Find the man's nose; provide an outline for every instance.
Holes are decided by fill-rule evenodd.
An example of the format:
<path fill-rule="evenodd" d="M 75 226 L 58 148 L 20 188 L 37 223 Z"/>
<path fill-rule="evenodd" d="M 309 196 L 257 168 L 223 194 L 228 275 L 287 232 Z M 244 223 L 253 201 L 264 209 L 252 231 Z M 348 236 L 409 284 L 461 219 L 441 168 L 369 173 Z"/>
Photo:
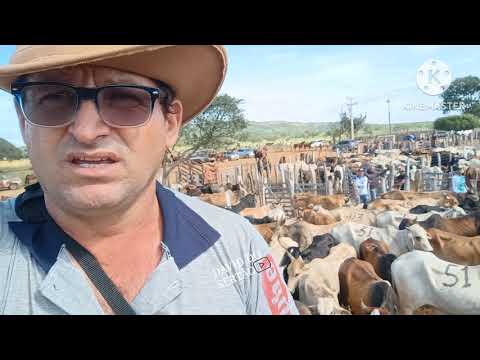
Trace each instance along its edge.
<path fill-rule="evenodd" d="M 79 143 L 90 144 L 94 144 L 100 138 L 108 135 L 111 133 L 111 129 L 101 118 L 94 101 L 83 101 L 75 115 L 75 120 L 69 127 L 68 131 Z"/>

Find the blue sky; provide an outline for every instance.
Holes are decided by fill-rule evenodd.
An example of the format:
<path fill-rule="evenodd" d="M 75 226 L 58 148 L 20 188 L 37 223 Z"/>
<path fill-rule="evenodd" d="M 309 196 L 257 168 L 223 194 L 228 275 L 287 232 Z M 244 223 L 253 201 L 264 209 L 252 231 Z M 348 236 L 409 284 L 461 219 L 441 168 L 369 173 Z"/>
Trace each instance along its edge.
<path fill-rule="evenodd" d="M 470 75 L 480 76 L 480 46 L 466 45 L 441 46 L 433 45 L 424 46 L 412 45 L 399 46 L 361 45 L 337 46 L 248 46 L 228 45 L 227 49 L 229 58 L 229 67 L 221 93 L 225 93 L 244 100 L 243 106 L 247 119 L 253 121 L 286 121 L 317 122 L 338 121 L 338 112 L 345 110 L 346 97 L 350 96 L 359 104 L 354 107 L 354 114 L 367 114 L 367 123 L 386 123 L 388 118 L 386 99 L 391 98 L 391 118 L 394 123 L 421 121 L 432 121 L 443 114 L 439 111 L 405 110 L 406 105 L 437 104 L 441 99 L 437 96 L 429 96 L 421 92 L 416 86 L 416 72 L 419 66 L 431 58 L 441 60 L 449 66 L 454 78 Z M 0 136 L 17 145 L 23 145 L 10 94 L 0 92 L 0 111 L 3 123 L 0 130 Z M 3 44 L 0 48 L 0 64 L 6 64 L 15 47 Z"/>

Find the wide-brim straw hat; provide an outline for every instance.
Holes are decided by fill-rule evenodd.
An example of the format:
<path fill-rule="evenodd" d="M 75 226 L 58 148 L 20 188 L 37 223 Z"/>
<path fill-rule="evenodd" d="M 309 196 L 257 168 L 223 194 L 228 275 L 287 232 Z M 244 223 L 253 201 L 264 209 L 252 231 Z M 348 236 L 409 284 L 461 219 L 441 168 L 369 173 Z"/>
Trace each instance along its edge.
<path fill-rule="evenodd" d="M 8 65 L 0 66 L 0 88 L 10 93 L 11 84 L 18 76 L 50 70 L 85 64 L 89 64 L 108 67 L 137 74 L 167 83 L 175 90 L 177 98 L 183 103 L 183 125 L 207 108 L 217 94 L 225 77 L 227 66 L 227 57 L 225 47 L 217 45 L 17 45 L 15 52 L 12 56 Z"/>

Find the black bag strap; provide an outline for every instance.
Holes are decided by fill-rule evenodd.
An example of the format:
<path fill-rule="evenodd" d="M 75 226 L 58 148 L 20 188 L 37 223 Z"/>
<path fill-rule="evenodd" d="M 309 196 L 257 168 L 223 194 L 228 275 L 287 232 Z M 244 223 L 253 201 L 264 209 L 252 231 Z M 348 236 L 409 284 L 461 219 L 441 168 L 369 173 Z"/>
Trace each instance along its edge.
<path fill-rule="evenodd" d="M 94 256 L 85 248 L 66 234 L 65 243 L 68 250 L 76 260 L 111 308 L 116 315 L 135 315 L 135 311 L 126 300 L 112 281 L 104 271 Z"/>
<path fill-rule="evenodd" d="M 104 271 L 94 256 L 80 244 L 63 231 L 49 215 L 45 205 L 42 188 L 39 182 L 26 187 L 25 192 L 18 196 L 15 202 L 15 211 L 18 217 L 28 223 L 40 223 L 49 221 L 54 225 L 55 229 L 61 236 L 68 250 L 79 264 L 97 289 L 109 305 L 115 314 L 120 315 L 135 315 L 135 312 L 112 281 Z"/>

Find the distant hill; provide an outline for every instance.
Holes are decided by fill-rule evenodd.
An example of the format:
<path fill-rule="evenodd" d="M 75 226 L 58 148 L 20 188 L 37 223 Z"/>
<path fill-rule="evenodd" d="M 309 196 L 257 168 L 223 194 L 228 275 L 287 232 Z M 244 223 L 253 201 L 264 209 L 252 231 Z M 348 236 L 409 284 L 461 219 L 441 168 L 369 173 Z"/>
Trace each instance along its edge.
<path fill-rule="evenodd" d="M 16 160 L 24 158 L 24 152 L 6 140 L 2 138 L 0 138 L 0 160 L 6 159 L 9 160 Z"/>
<path fill-rule="evenodd" d="M 326 133 L 335 123 L 330 122 L 314 123 L 275 121 L 277 122 L 249 122 L 248 127 L 240 133 L 239 139 L 242 144 L 250 144 L 270 142 L 283 143 L 289 143 L 297 141 L 312 141 L 318 139 L 325 139 L 330 140 Z M 404 123 L 392 124 L 392 133 L 395 133 L 408 131 L 433 129 L 433 122 L 416 122 L 412 123 Z M 388 124 L 367 124 L 363 130 L 358 134 L 359 136 L 388 134 Z"/>

